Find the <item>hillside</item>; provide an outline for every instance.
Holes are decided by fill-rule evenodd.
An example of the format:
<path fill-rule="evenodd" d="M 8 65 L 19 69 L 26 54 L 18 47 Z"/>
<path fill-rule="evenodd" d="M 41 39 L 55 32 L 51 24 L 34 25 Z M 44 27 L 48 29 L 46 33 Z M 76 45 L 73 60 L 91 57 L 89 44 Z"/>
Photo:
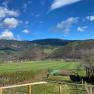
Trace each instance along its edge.
<path fill-rule="evenodd" d="M 34 55 L 34 53 L 36 53 L 36 54 L 35 56 L 38 57 L 36 56 L 39 52 L 39 54 L 39 56 L 41 52 L 42 54 L 42 52 L 46 54 L 50 53 L 54 49 L 60 46 L 64 46 L 64 45 L 69 43 L 71 41 L 66 40 L 54 39 L 43 39 L 45 40 L 40 40 L 28 41 L 24 41 L 10 40 L 0 40 L 0 59 L 3 60 L 12 60 L 25 59 L 29 59 L 32 57 L 32 59 L 35 57 L 33 56 L 34 57 L 30 56 L 31 55 L 33 54 Z M 36 52 L 38 52 L 37 54 Z M 25 54 L 26 53 L 28 54 Z"/>
<path fill-rule="evenodd" d="M 79 40 L 81 41 L 76 41 L 72 43 L 70 43 L 57 49 L 48 56 L 51 58 L 59 59 L 63 58 L 68 59 L 66 58 L 71 59 L 78 59 L 83 58 L 81 57 L 92 52 L 93 54 L 94 52 L 94 40 Z"/>
<path fill-rule="evenodd" d="M 61 58 L 59 59 L 66 58 L 79 58 L 81 57 L 83 53 L 82 54 L 82 50 L 86 52 L 87 51 L 94 48 L 94 40 L 70 40 L 54 39 L 45 39 L 41 40 L 37 40 L 29 41 L 24 41 L 8 40 L 0 40 L 0 60 L 25 60 L 23 59 L 30 60 L 38 60 L 43 59 L 54 58 L 56 59 Z"/>

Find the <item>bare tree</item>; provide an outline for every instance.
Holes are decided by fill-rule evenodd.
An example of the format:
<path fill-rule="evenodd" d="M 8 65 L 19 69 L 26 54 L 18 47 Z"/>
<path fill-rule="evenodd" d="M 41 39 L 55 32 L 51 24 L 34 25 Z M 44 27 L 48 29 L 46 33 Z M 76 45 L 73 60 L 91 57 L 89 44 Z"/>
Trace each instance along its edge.
<path fill-rule="evenodd" d="M 91 50 L 83 51 L 82 50 L 83 55 L 81 61 L 84 66 L 86 70 L 86 76 L 90 78 L 93 77 L 94 77 L 94 49 L 89 49 Z"/>
<path fill-rule="evenodd" d="M 46 55 L 44 54 L 46 53 L 42 52 L 44 51 L 39 48 L 35 46 L 34 47 L 27 49 L 24 51 L 23 52 L 21 55 L 20 59 L 25 60 L 39 60 L 44 59 Z"/>

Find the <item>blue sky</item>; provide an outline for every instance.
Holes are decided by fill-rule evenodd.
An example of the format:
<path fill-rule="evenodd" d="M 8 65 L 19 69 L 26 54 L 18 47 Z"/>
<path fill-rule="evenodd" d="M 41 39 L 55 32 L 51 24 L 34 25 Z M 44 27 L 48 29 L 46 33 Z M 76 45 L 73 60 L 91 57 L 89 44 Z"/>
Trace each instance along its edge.
<path fill-rule="evenodd" d="M 0 39 L 8 39 L 27 40 L 43 39 L 47 38 L 56 38 L 73 40 L 90 39 L 94 39 L 94 0 L 0 0 Z"/>

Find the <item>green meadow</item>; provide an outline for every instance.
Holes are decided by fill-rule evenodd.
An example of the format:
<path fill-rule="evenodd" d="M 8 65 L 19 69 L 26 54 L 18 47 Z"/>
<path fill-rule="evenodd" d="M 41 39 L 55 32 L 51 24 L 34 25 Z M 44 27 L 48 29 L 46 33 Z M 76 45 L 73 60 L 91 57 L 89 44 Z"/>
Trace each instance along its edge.
<path fill-rule="evenodd" d="M 43 61 L 31 61 L 21 62 L 1 63 L 0 66 L 0 78 L 3 78 L 1 79 L 0 80 L 0 84 L 1 86 L 17 84 L 33 82 L 42 81 L 44 80 L 43 77 L 46 77 L 48 72 L 48 70 L 58 70 L 56 69 L 67 70 L 72 71 L 81 74 L 79 75 L 84 75 L 85 73 L 84 69 L 80 64 L 79 62 L 66 62 L 62 60 L 63 61 L 58 61 L 47 60 Z M 50 83 L 46 85 L 36 85 L 32 87 L 32 94 L 38 94 L 39 91 L 40 93 L 41 94 L 58 94 L 59 92 L 59 86 L 58 84 L 54 84 Z M 21 88 L 6 89 L 3 94 L 28 94 L 28 88 L 26 87 L 19 87 Z M 65 86 L 62 90 L 63 94 L 68 94 L 65 92 L 70 92 L 70 94 L 77 94 L 75 89 L 75 93 L 74 90 L 72 92 L 72 88 L 74 89 L 77 87 L 73 86 L 75 87 L 69 86 L 67 87 Z M 51 80 L 62 80 L 62 77 L 52 77 L 54 76 L 50 77 Z M 65 90 L 63 90 L 64 89 L 65 87 Z"/>
<path fill-rule="evenodd" d="M 53 69 L 51 70 L 55 69 L 59 69 L 72 70 L 77 70 L 78 68 L 82 69 L 80 67 L 80 63 L 78 62 L 72 62 L 58 61 L 46 60 L 48 61 L 32 61 L 26 62 L 28 61 L 24 62 L 20 62 L 16 63 L 18 62 L 12 63 L 6 63 L 0 64 L 0 73 L 6 73 L 6 72 L 10 73 L 20 71 L 35 71 L 49 69 Z"/>

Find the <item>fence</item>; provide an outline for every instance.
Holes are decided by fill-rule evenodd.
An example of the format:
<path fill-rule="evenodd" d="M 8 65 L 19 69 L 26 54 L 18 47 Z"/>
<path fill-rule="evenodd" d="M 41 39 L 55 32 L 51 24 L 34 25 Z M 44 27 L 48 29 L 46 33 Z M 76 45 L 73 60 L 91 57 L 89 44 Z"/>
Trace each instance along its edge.
<path fill-rule="evenodd" d="M 43 82 L 30 83 L 26 84 L 17 85 L 2 87 L 0 87 L 0 94 L 94 94 L 94 85 L 87 85 L 87 83 L 83 84 L 71 83 L 55 82 L 47 82 L 43 81 Z M 27 88 L 27 93 L 4 93 L 3 91 L 7 89 L 9 89 L 21 87 L 21 88 L 26 86 Z M 35 88 L 33 91 L 32 87 L 35 86 L 37 86 L 38 89 L 41 84 L 43 86 L 39 88 L 43 88 L 44 89 L 40 89 L 37 93 L 33 92 L 38 90 Z M 48 84 L 48 86 L 49 87 L 44 87 L 47 86 Z M 52 88 L 54 85 L 54 89 Z M 50 84 L 49 86 L 48 83 L 49 84 Z M 50 90 L 47 90 L 48 89 Z"/>
<path fill-rule="evenodd" d="M 63 84 L 68 85 L 75 86 L 76 87 L 75 91 L 76 89 L 76 94 L 80 94 L 79 91 L 82 91 L 83 93 L 83 90 L 85 94 L 94 94 L 94 85 L 88 85 L 85 81 L 84 85 L 82 82 L 82 84 L 72 83 L 63 83 Z M 60 84 L 59 87 L 59 94 L 62 94 L 61 90 L 62 91 L 62 83 L 58 83 Z M 74 89 L 73 88 L 73 90 L 74 90 Z"/>

